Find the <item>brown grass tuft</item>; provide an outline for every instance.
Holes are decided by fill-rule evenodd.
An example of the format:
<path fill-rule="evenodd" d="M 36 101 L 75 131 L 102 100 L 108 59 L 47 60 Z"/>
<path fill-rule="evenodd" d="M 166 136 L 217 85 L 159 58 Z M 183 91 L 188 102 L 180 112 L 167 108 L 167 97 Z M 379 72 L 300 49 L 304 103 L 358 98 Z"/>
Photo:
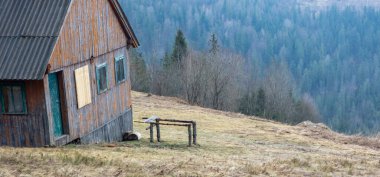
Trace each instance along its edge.
<path fill-rule="evenodd" d="M 267 175 L 268 173 L 265 166 L 259 165 L 247 164 L 244 169 L 245 169 L 246 172 L 250 175 L 264 175 L 262 174 L 266 175 L 265 174 Z"/>

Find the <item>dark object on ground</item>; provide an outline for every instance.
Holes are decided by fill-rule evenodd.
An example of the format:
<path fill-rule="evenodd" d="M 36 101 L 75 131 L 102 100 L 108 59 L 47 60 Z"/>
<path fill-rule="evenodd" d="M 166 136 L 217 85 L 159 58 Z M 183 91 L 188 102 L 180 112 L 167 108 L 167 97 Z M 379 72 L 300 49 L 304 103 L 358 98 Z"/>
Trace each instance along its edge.
<path fill-rule="evenodd" d="M 123 141 L 136 141 L 141 139 L 141 134 L 137 132 L 128 132 L 130 133 L 125 133 L 123 136 Z"/>

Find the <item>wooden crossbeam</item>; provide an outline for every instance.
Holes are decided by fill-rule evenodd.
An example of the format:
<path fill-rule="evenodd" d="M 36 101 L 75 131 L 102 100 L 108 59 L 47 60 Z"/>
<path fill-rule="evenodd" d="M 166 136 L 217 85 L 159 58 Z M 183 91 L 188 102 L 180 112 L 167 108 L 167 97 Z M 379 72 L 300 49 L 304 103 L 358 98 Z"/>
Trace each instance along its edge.
<path fill-rule="evenodd" d="M 188 127 L 188 131 L 189 137 L 188 136 L 189 142 L 189 146 L 193 145 L 192 144 L 196 145 L 197 143 L 197 125 L 195 121 L 178 120 L 172 119 L 164 119 L 159 118 L 155 119 L 155 122 L 146 122 L 136 121 L 134 122 L 141 123 L 146 123 L 151 125 L 146 129 L 148 130 L 149 128 L 150 132 L 150 142 L 153 143 L 154 141 L 153 139 L 154 127 L 156 127 L 157 133 L 157 141 L 159 142 L 161 141 L 160 126 L 160 125 L 173 126 L 181 126 Z M 144 117 L 141 119 L 145 120 L 149 119 L 148 117 Z M 161 123 L 163 122 L 172 122 L 170 123 Z"/>

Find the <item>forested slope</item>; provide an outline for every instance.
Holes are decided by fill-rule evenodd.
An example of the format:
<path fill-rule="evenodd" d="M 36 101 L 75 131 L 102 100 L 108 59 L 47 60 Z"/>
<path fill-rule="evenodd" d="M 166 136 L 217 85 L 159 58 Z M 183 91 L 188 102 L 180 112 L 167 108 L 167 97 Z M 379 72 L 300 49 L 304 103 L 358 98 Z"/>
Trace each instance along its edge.
<path fill-rule="evenodd" d="M 335 130 L 348 133 L 377 133 L 380 129 L 380 27 L 380 13 L 377 9 L 378 1 L 356 1 L 356 7 L 350 7 L 355 1 L 350 1 L 343 5 L 338 0 L 338 7 L 327 1 L 308 1 L 301 3 L 297 1 L 257 0 L 241 0 L 237 1 L 223 0 L 142 0 L 138 1 L 126 0 L 120 0 L 133 26 L 142 45 L 140 50 L 148 64 L 153 58 L 163 58 L 165 52 L 170 52 L 176 31 L 182 28 L 191 48 L 201 51 L 207 51 L 210 33 L 215 33 L 224 49 L 238 53 L 245 57 L 247 76 L 258 78 L 251 80 L 241 87 L 261 85 L 272 61 L 280 61 L 288 67 L 294 80 L 295 94 L 301 97 L 306 94 L 310 96 L 317 105 L 325 123 Z M 309 8 L 318 6 L 324 8 Z"/>

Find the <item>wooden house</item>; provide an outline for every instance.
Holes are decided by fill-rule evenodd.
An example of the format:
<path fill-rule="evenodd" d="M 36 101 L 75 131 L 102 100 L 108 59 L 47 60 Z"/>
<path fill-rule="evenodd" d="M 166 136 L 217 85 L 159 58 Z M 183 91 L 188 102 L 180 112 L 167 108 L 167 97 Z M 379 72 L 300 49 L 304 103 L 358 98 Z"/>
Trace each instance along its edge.
<path fill-rule="evenodd" d="M 138 47 L 139 43 L 120 5 L 117 0 L 1 0 L 0 7 L 0 146 L 33 147 L 63 145 L 74 141 L 84 143 L 112 142 L 122 140 L 122 135 L 133 130 L 132 117 L 131 90 L 129 71 L 128 49 Z"/>

